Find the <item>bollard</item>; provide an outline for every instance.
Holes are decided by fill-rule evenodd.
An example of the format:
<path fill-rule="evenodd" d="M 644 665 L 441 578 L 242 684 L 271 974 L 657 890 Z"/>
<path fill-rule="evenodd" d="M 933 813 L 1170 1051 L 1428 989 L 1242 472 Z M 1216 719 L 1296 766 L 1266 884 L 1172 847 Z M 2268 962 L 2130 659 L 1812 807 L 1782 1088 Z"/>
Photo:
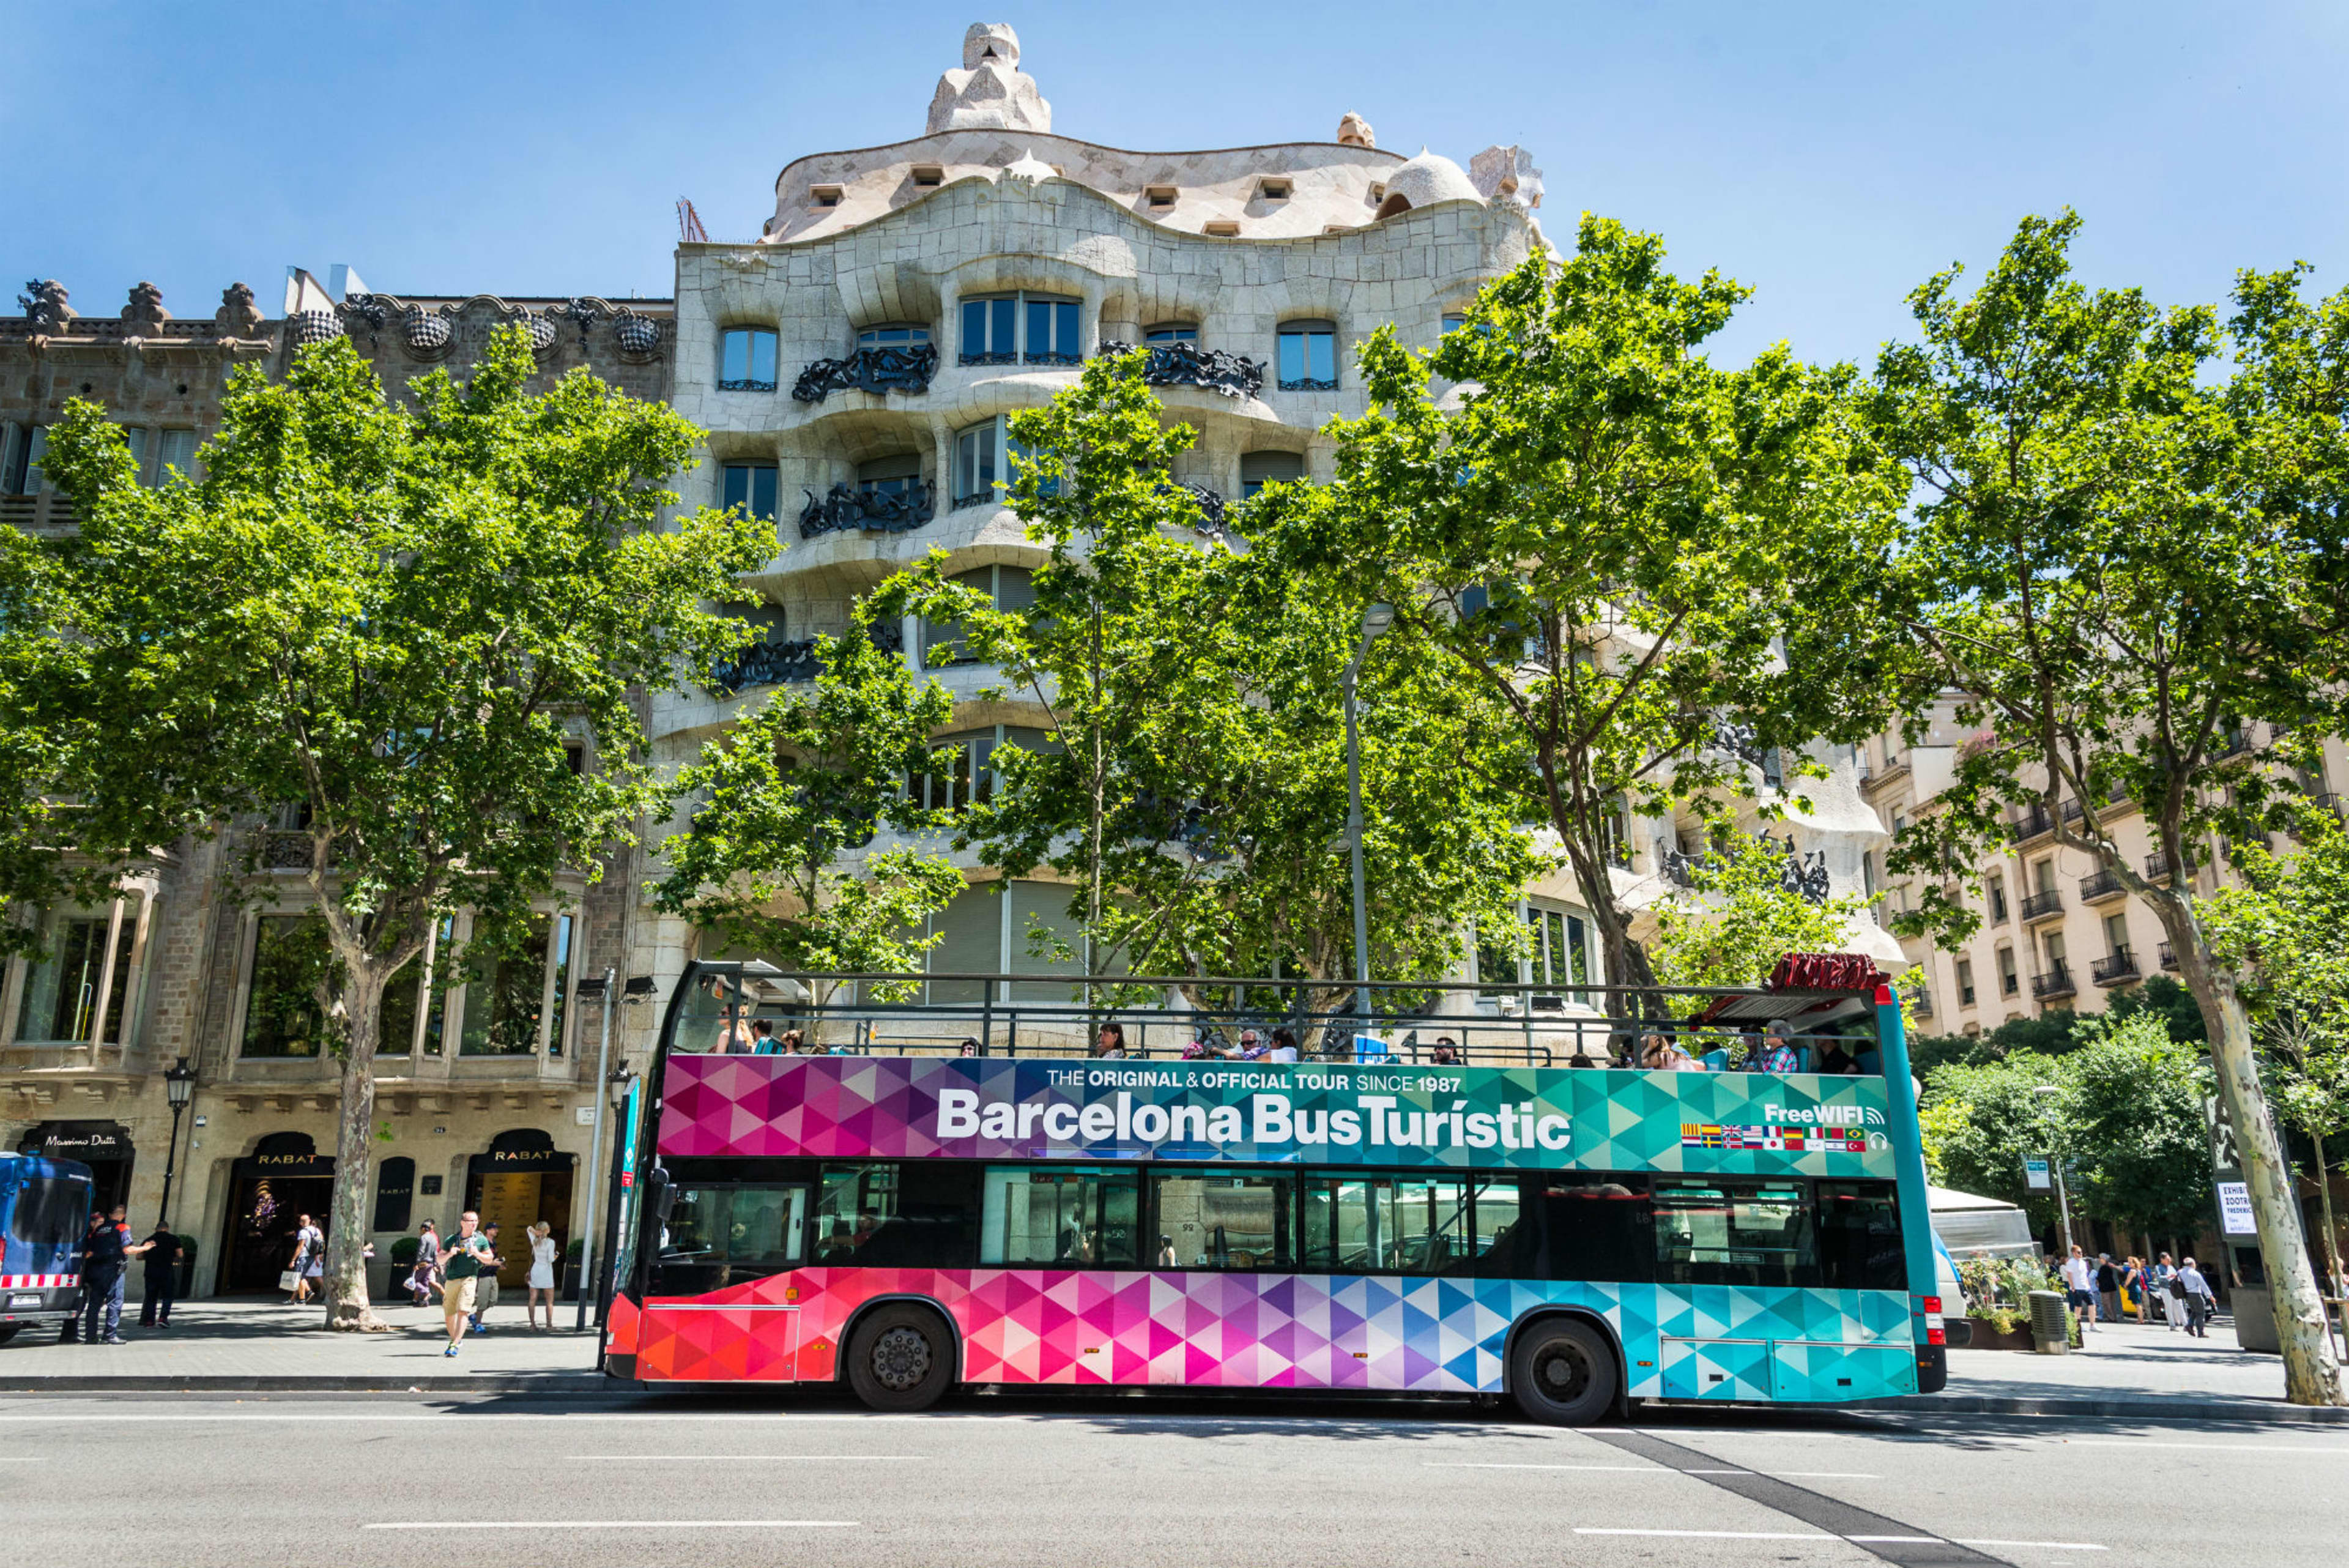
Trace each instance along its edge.
<path fill-rule="evenodd" d="M 2032 1291 L 2028 1296 L 2031 1329 L 2035 1353 L 2048 1355 L 2067 1354 L 2070 1347 L 2066 1298 L 2063 1293 L 2053 1291 Z"/>

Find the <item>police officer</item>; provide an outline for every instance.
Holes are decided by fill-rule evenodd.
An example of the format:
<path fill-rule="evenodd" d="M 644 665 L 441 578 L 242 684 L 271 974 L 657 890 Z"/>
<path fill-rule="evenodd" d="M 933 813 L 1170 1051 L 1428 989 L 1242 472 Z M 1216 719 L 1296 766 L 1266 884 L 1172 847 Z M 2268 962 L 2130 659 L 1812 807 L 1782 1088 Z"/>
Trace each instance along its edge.
<path fill-rule="evenodd" d="M 83 1241 L 81 1272 L 83 1283 L 83 1338 L 86 1343 L 113 1345 L 125 1344 L 119 1333 L 124 1293 L 124 1277 L 128 1260 L 149 1252 L 151 1243 L 131 1243 L 129 1238 L 125 1206 L 116 1205 L 109 1221 L 93 1227 Z M 101 1342 L 98 1327 L 102 1308 L 106 1330 Z"/>
<path fill-rule="evenodd" d="M 88 1271 L 80 1266 L 80 1261 L 87 1250 L 90 1239 L 106 1222 L 104 1212 L 93 1210 L 88 1215 L 85 1236 L 77 1246 L 77 1295 L 69 1309 L 68 1315 L 61 1325 L 58 1339 L 60 1343 L 73 1343 L 78 1336 L 78 1328 L 84 1304 L 88 1295 Z"/>
<path fill-rule="evenodd" d="M 144 1262 L 143 1291 L 140 1320 L 140 1327 L 168 1327 L 184 1249 L 179 1240 L 160 1221 L 143 1244 L 148 1250 Z"/>

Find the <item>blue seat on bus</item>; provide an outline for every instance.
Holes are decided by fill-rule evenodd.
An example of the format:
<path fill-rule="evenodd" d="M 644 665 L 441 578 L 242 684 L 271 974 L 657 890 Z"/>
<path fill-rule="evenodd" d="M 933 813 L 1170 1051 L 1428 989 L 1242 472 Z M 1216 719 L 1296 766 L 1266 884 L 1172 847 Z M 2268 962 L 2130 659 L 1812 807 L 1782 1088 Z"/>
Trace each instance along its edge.
<path fill-rule="evenodd" d="M 1881 1053 L 1872 1049 L 1857 1053 L 1857 1061 L 1863 1075 L 1881 1076 L 1883 1072 Z"/>
<path fill-rule="evenodd" d="M 1699 1059 L 1706 1071 L 1715 1073 L 1725 1072 L 1728 1063 L 1728 1051 L 1724 1048 L 1717 1048 L 1703 1053 Z"/>

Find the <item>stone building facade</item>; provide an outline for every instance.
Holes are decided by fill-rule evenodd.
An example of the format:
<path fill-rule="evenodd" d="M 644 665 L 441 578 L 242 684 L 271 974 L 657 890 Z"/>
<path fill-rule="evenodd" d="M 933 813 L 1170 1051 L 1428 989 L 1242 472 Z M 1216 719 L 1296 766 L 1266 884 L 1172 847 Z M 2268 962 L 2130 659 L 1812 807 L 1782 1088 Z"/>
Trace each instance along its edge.
<path fill-rule="evenodd" d="M 88 1160 L 105 1201 L 128 1201 L 139 1224 L 157 1219 L 171 1170 L 171 1223 L 195 1244 L 197 1294 L 272 1289 L 298 1213 L 324 1210 L 331 1180 L 339 1075 L 309 1004 L 274 981 L 282 958 L 307 929 L 299 835 L 266 838 L 268 871 L 246 879 L 234 873 L 228 842 L 276 826 L 266 821 L 231 824 L 223 839 L 170 845 L 106 905 L 45 910 L 47 957 L 0 965 L 0 1143 Z M 197 450 L 216 431 L 226 378 L 242 365 L 280 374 L 299 345 L 346 335 L 395 390 L 435 366 L 462 375 L 497 326 L 520 321 L 531 330 L 545 380 L 580 366 L 638 397 L 667 400 L 675 339 L 667 301 L 332 295 L 298 272 L 274 317 L 238 283 L 209 318 L 175 320 L 151 286 L 140 285 L 116 320 L 78 315 L 61 285 L 36 285 L 16 318 L 0 317 L 0 521 L 41 535 L 70 534 L 71 508 L 40 482 L 44 433 L 72 397 L 97 400 L 126 428 L 148 483 L 195 469 Z M 417 973 L 378 1065 L 379 1145 L 375 1241 L 388 1268 L 390 1243 L 427 1216 L 447 1226 L 468 1202 L 579 1236 L 590 1212 L 584 1182 L 602 1002 L 576 997 L 577 981 L 619 966 L 631 939 L 632 880 L 624 863 L 595 888 L 573 876 L 546 910 L 543 963 L 471 982 L 445 971 Z M 175 1129 L 162 1075 L 182 1060 L 196 1073 L 191 1101 Z"/>

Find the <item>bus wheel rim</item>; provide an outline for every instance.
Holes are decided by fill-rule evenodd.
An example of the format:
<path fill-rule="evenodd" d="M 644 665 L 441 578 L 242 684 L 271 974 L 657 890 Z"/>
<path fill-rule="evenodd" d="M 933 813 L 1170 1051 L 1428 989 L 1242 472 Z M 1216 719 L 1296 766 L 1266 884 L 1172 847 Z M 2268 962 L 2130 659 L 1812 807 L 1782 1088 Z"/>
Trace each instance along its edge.
<path fill-rule="evenodd" d="M 1564 1403 L 1578 1397 L 1588 1386 L 1591 1369 L 1587 1356 L 1580 1346 L 1563 1338 L 1542 1345 L 1535 1358 L 1535 1375 L 1541 1393 L 1549 1399 Z"/>
<path fill-rule="evenodd" d="M 871 1356 L 873 1374 L 885 1387 L 900 1392 L 917 1386 L 930 1372 L 931 1352 L 927 1338 L 914 1328 L 901 1326 L 885 1332 L 875 1343 Z"/>

